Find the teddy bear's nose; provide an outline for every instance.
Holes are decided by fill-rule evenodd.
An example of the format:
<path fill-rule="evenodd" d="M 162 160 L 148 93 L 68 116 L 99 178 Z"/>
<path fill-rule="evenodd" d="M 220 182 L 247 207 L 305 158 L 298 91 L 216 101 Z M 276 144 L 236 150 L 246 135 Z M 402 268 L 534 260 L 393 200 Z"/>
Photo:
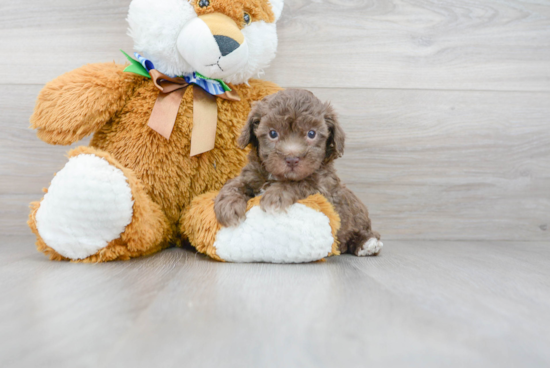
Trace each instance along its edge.
<path fill-rule="evenodd" d="M 215 35 L 214 37 L 218 46 L 222 56 L 225 56 L 231 53 L 237 49 L 240 45 L 238 42 L 231 38 L 226 36 L 220 35 Z"/>

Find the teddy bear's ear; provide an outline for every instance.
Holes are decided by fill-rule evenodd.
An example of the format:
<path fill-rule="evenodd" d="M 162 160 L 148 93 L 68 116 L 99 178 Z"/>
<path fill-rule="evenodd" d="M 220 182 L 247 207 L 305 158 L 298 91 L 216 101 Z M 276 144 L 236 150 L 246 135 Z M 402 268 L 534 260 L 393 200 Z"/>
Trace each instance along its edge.
<path fill-rule="evenodd" d="M 275 17 L 275 21 L 278 21 L 282 13 L 282 12 L 284 5 L 284 0 L 269 0 L 273 10 Z"/>
<path fill-rule="evenodd" d="M 262 116 L 261 113 L 261 108 L 262 102 L 255 102 L 253 106 L 246 123 L 242 131 L 241 135 L 238 139 L 239 146 L 243 149 L 247 147 L 251 143 L 256 149 L 259 144 L 257 136 L 255 134 L 255 130 L 259 124 Z"/>

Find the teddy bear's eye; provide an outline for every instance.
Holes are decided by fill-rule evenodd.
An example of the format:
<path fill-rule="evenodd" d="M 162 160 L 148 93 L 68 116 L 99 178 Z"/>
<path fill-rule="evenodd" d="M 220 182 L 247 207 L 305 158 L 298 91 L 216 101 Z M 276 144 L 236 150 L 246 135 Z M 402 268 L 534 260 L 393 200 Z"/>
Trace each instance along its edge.
<path fill-rule="evenodd" d="M 208 7 L 210 5 L 210 1 L 208 0 L 199 0 L 198 5 L 202 8 Z"/>
<path fill-rule="evenodd" d="M 310 139 L 314 139 L 316 136 L 316 132 L 313 130 L 312 130 L 308 132 L 308 138 Z"/>
<path fill-rule="evenodd" d="M 277 132 L 278 131 L 273 130 L 272 129 L 269 133 L 270 138 L 273 139 L 277 139 L 279 135 Z"/>
<path fill-rule="evenodd" d="M 246 25 L 249 25 L 251 23 L 252 19 L 249 13 L 245 12 L 243 18 Z"/>

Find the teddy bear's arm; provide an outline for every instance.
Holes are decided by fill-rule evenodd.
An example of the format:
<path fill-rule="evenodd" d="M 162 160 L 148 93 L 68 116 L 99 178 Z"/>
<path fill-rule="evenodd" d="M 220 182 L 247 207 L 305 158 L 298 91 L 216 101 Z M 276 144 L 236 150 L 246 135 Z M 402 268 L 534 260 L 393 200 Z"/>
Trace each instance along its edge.
<path fill-rule="evenodd" d="M 110 63 L 90 64 L 63 75 L 48 83 L 39 94 L 34 112 L 31 118 L 31 127 L 37 130 L 38 137 L 48 143 L 58 145 L 69 145 L 97 131 L 115 115 L 124 105 L 133 86 L 140 77 L 132 74 L 123 72 L 125 66 Z"/>

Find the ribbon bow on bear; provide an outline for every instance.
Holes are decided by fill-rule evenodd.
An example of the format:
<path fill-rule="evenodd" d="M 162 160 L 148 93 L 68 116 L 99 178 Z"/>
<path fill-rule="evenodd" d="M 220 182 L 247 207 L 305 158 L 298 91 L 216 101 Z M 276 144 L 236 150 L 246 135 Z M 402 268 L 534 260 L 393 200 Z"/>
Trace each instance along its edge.
<path fill-rule="evenodd" d="M 232 101 L 240 101 L 239 94 L 222 81 L 208 78 L 196 72 L 189 76 L 177 77 L 170 77 L 156 70 L 152 62 L 135 53 L 137 60 L 133 59 L 129 55 L 122 51 L 131 63 L 124 71 L 140 75 L 151 79 L 160 92 L 153 109 L 148 126 L 169 140 L 176 120 L 180 104 L 186 89 L 190 85 L 194 85 L 200 88 L 194 88 L 193 119 L 193 127 L 191 141 L 191 157 L 212 150 L 215 145 L 218 112 L 217 108 L 216 97 Z"/>

